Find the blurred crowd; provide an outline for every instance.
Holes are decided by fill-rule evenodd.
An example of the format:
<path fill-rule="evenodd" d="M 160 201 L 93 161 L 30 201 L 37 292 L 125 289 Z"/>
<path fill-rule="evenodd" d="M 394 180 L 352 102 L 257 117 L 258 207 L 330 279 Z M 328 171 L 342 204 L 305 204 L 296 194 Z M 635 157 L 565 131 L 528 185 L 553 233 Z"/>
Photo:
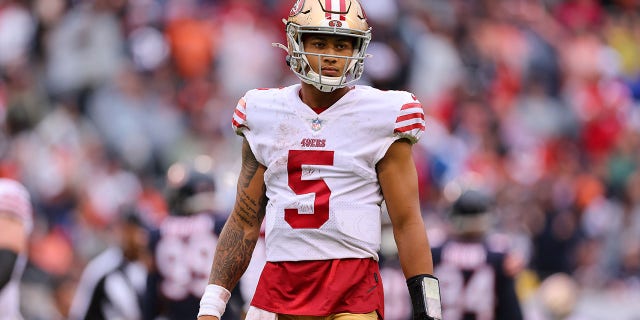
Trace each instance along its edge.
<path fill-rule="evenodd" d="M 374 32 L 362 83 L 390 90 L 410 90 L 420 99 L 428 116 L 426 133 L 414 153 L 420 177 L 423 214 L 431 235 L 437 237 L 444 229 L 451 182 L 463 179 L 491 192 L 495 199 L 495 233 L 503 234 L 526 262 L 517 287 L 524 303 L 552 305 L 535 299 L 543 281 L 567 274 L 565 288 L 580 298 L 573 302 L 579 309 L 582 300 L 619 305 L 640 289 L 640 3 L 629 0 L 362 0 Z M 0 0 L 0 175 L 21 180 L 32 194 L 37 219 L 30 246 L 30 263 L 24 278 L 24 313 L 27 319 L 64 319 L 79 276 L 88 261 L 115 241 L 109 229 L 127 207 L 135 206 L 147 225 L 156 225 L 169 213 L 163 193 L 167 169 L 175 162 L 195 161 L 214 170 L 218 186 L 216 205 L 220 212 L 229 212 L 235 196 L 240 140 L 231 130 L 230 119 L 237 100 L 250 88 L 287 86 L 298 81 L 286 66 L 283 52 L 270 44 L 285 41 L 282 19 L 288 15 L 292 0 Z M 623 313 L 614 319 L 634 319 Z M 624 313 L 627 305 L 615 309 Z"/>

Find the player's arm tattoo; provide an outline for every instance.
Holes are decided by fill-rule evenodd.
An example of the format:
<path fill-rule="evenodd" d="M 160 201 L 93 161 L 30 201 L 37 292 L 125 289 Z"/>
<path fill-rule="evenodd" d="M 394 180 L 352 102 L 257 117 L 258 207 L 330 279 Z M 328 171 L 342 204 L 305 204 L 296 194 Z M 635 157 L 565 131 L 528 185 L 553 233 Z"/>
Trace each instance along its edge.
<path fill-rule="evenodd" d="M 260 232 L 260 226 L 265 214 L 267 199 L 265 194 L 266 190 L 263 179 L 264 169 L 256 159 L 245 139 L 242 150 L 242 166 L 238 182 L 236 201 L 233 211 L 224 227 L 218 243 L 210 278 L 210 283 L 218 284 L 230 289 L 235 286 L 246 269 L 250 260 Z"/>
<path fill-rule="evenodd" d="M 252 179 L 253 179 L 260 165 L 252 151 L 248 142 L 244 139 L 242 149 L 242 169 L 238 181 L 238 188 L 248 188 Z"/>

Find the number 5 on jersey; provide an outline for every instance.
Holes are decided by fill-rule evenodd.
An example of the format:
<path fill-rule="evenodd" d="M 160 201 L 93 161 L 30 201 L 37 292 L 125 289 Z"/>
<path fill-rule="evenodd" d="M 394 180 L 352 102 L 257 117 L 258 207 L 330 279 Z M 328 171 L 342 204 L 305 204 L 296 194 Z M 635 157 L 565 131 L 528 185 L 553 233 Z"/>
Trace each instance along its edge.
<path fill-rule="evenodd" d="M 303 180 L 303 165 L 326 165 L 330 166 L 334 164 L 334 151 L 316 150 L 290 150 L 288 154 L 288 162 L 287 166 L 288 176 L 288 185 L 297 195 L 301 195 L 313 193 L 315 197 L 313 208 L 313 214 L 306 214 L 300 213 L 298 208 L 289 208 L 285 209 L 285 220 L 293 229 L 309 228 L 318 229 L 329 219 L 329 202 L 331 191 L 323 179 Z"/>

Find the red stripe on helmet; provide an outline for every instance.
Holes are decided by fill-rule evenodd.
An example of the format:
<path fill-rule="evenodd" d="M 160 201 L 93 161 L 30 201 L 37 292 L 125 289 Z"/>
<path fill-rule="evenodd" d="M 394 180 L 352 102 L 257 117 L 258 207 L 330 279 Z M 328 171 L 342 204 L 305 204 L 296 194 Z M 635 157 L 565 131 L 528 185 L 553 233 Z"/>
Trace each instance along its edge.
<path fill-rule="evenodd" d="M 325 18 L 329 20 L 331 20 L 332 16 L 331 12 L 332 10 L 332 0 L 325 0 Z"/>

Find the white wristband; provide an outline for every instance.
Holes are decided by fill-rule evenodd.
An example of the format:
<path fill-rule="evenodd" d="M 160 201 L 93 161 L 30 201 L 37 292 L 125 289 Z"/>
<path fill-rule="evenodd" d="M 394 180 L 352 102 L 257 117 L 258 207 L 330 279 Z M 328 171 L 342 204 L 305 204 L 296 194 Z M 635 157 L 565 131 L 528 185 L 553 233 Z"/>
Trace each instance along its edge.
<path fill-rule="evenodd" d="M 199 317 L 204 315 L 213 316 L 220 318 L 224 312 L 228 301 L 230 298 L 231 294 L 226 288 L 217 285 L 209 284 L 206 288 L 200 302 L 200 306 L 198 316 Z"/>

